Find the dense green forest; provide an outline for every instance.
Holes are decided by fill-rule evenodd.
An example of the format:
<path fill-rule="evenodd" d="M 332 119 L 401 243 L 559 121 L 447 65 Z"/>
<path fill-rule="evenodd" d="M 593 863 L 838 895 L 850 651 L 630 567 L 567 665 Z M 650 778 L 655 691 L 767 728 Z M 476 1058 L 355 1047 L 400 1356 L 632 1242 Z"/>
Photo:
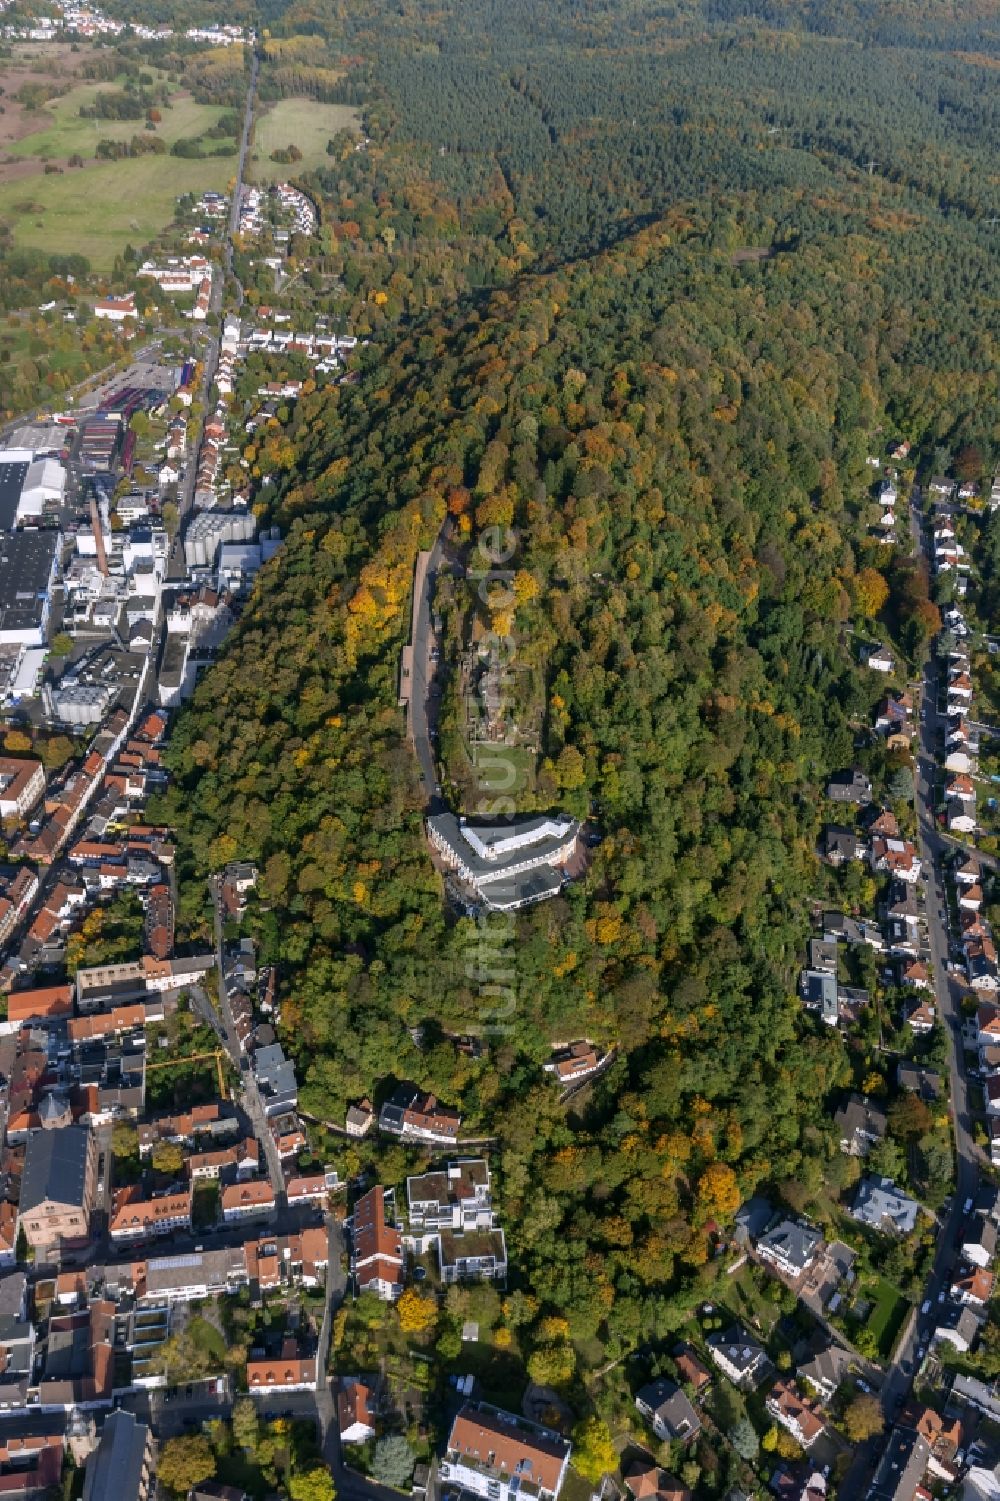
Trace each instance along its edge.
<path fill-rule="evenodd" d="M 597 1364 L 672 1326 L 695 1295 L 714 1229 L 757 1184 L 772 1183 L 804 1207 L 839 1170 L 827 1102 L 865 1067 L 832 1033 L 804 1019 L 792 993 L 808 923 L 822 780 L 851 756 L 854 728 L 879 691 L 861 676 L 846 628 L 864 612 L 858 574 L 877 558 L 862 523 L 871 447 L 900 432 L 918 443 L 1000 449 L 996 384 L 998 260 L 992 217 L 997 123 L 988 59 L 963 59 L 972 23 L 947 36 L 928 9 L 869 25 L 864 8 L 783 8 L 777 32 L 729 7 L 463 5 L 461 10 L 365 3 L 349 11 L 302 4 L 269 18 L 291 37 L 316 27 L 350 59 L 340 90 L 364 110 L 369 149 L 337 141 L 319 179 L 331 266 L 388 290 L 353 382 L 302 397 L 287 430 L 261 454 L 289 540 L 173 733 L 173 781 L 160 812 L 178 826 L 184 914 L 190 927 L 205 920 L 205 874 L 239 855 L 263 871 L 254 926 L 281 975 L 283 1038 L 301 1065 L 305 1109 L 336 1121 L 348 1100 L 407 1076 L 460 1107 L 470 1132 L 496 1135 L 502 1211 L 516 1229 L 512 1261 L 535 1314 L 566 1317 L 582 1361 Z M 408 633 L 412 563 L 450 510 L 467 552 L 440 594 L 454 652 L 477 619 L 512 634 L 518 661 L 542 690 L 541 747 L 523 804 L 592 813 L 603 835 L 585 879 L 511 923 L 453 916 L 425 851 L 416 776 L 396 699 L 399 650 Z M 553 1041 L 584 1035 L 621 1050 L 583 1108 L 568 1115 L 540 1067 Z M 513 533 L 516 609 L 476 595 L 474 548 L 499 526 Z M 899 560 L 889 570 L 899 637 L 916 653 L 933 620 L 924 581 Z M 996 49 L 996 11 L 977 28 L 977 52 Z M 482 1055 L 454 1046 L 465 1033 L 481 1037 Z"/>

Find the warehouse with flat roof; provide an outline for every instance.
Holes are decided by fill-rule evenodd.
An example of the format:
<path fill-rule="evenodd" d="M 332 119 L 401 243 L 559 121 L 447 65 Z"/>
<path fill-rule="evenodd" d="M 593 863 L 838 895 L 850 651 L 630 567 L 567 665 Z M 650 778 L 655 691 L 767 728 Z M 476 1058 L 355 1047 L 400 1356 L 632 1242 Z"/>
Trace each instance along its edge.
<path fill-rule="evenodd" d="M 52 587 L 54 583 L 60 536 L 54 531 L 29 531 L 0 531 L 0 643 L 20 643 L 26 646 L 40 647 L 45 645 Z"/>
<path fill-rule="evenodd" d="M 0 454 L 0 530 L 13 531 L 16 526 L 19 503 L 32 456 L 29 450 L 2 450 Z"/>

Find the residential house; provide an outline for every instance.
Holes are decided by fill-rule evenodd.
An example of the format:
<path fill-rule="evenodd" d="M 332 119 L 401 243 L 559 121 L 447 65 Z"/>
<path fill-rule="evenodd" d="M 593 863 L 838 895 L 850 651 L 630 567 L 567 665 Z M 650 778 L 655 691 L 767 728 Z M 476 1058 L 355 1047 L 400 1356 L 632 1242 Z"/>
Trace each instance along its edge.
<path fill-rule="evenodd" d="M 274 1191 L 269 1181 L 264 1179 L 239 1182 L 226 1186 L 221 1192 L 221 1205 L 224 1220 L 227 1224 L 272 1215 L 276 1209 L 276 1201 Z"/>
<path fill-rule="evenodd" d="M 899 839 L 900 835 L 899 825 L 895 813 L 889 808 L 872 808 L 862 815 L 869 838 Z"/>
<path fill-rule="evenodd" d="M 944 763 L 945 770 L 949 772 L 974 773 L 977 767 L 978 750 L 973 748 L 967 743 L 961 740 L 956 740 L 946 745 L 946 753 Z"/>
<path fill-rule="evenodd" d="M 997 1226 L 992 1220 L 980 1215 L 973 1215 L 966 1225 L 963 1234 L 961 1253 L 965 1260 L 980 1268 L 989 1268 L 996 1256 L 998 1236 Z"/>
<path fill-rule="evenodd" d="M 974 1200 L 974 1212 L 983 1215 L 1000 1225 L 1000 1190 L 993 1183 L 983 1181 L 980 1185 Z"/>
<path fill-rule="evenodd" d="M 696 1437 L 701 1429 L 701 1420 L 685 1393 L 673 1382 L 661 1378 L 642 1387 L 636 1394 L 635 1403 L 637 1409 L 662 1441 L 688 1443 Z"/>
<path fill-rule="evenodd" d="M 911 695 L 904 693 L 897 695 L 888 695 L 881 700 L 875 711 L 874 726 L 877 733 L 885 738 L 887 749 L 904 749 L 909 747 L 913 733 L 913 701 Z"/>
<path fill-rule="evenodd" d="M 871 861 L 872 869 L 878 873 L 888 873 L 900 880 L 911 884 L 919 880 L 922 869 L 922 863 L 914 845 L 909 841 L 896 838 L 877 837 L 872 841 Z"/>
<path fill-rule="evenodd" d="M 823 912 L 823 936 L 826 941 L 841 940 L 852 946 L 867 946 L 878 952 L 884 951 L 885 945 L 882 933 L 878 924 L 864 920 L 858 920 L 839 912 L 828 910 Z"/>
<path fill-rule="evenodd" d="M 144 1199 L 139 1185 L 130 1185 L 115 1193 L 109 1225 L 111 1239 L 116 1244 L 145 1239 L 150 1236 L 168 1235 L 178 1230 L 191 1228 L 193 1189 L 189 1185 L 182 1190 Z"/>
<path fill-rule="evenodd" d="M 824 1432 L 827 1425 L 814 1404 L 800 1394 L 793 1381 L 781 1377 L 768 1392 L 765 1404 L 767 1410 L 777 1423 L 792 1435 L 804 1450 L 808 1450 Z"/>
<path fill-rule="evenodd" d="M 899 974 L 899 982 L 903 986 L 915 989 L 929 990 L 933 989 L 927 965 L 921 960 L 911 960 L 900 965 Z"/>
<path fill-rule="evenodd" d="M 692 1493 L 676 1476 L 647 1459 L 640 1458 L 633 1461 L 624 1475 L 624 1483 L 634 1501 L 692 1501 Z"/>
<path fill-rule="evenodd" d="M 0 1432 L 0 1494 L 15 1501 L 31 1496 L 52 1494 L 59 1488 L 62 1475 L 64 1452 L 64 1437 L 62 1432 L 52 1431 L 34 1435 L 21 1435 L 13 1427 Z M 54 1421 L 46 1426 L 56 1430 L 60 1425 Z"/>
<path fill-rule="evenodd" d="M 813 1262 L 823 1242 L 822 1234 L 812 1227 L 786 1218 L 762 1236 L 757 1243 L 757 1252 L 760 1258 L 772 1266 L 780 1273 L 791 1278 L 796 1278 L 802 1275 Z"/>
<path fill-rule="evenodd" d="M 961 1466 L 957 1461 L 958 1451 L 964 1448 L 964 1427 L 961 1419 L 956 1417 L 944 1418 L 931 1407 L 920 1408 L 915 1403 L 913 1409 L 908 1411 L 907 1416 L 918 1433 L 928 1441 L 931 1451 L 928 1463 L 928 1474 L 952 1485 L 959 1479 Z"/>
<path fill-rule="evenodd" d="M 402 1293 L 404 1257 L 401 1233 L 394 1223 L 394 1203 L 392 1193 L 377 1185 L 367 1192 L 355 1205 L 352 1224 L 352 1250 L 351 1265 L 357 1292 L 373 1291 L 383 1300 L 392 1301 Z"/>
<path fill-rule="evenodd" d="M 935 1024 L 936 1007 L 928 1001 L 917 1001 L 905 1011 L 905 1020 L 915 1035 L 926 1036 L 932 1032 Z"/>
<path fill-rule="evenodd" d="M 953 799 L 948 801 L 946 808 L 946 822 L 949 831 L 955 833 L 972 833 L 977 829 L 976 806 L 975 798 L 970 803 Z"/>
<path fill-rule="evenodd" d="M 315 1355 L 303 1356 L 294 1338 L 285 1338 L 279 1355 L 273 1359 L 253 1354 L 247 1363 L 247 1388 L 251 1395 L 257 1397 L 268 1397 L 275 1394 L 299 1391 L 315 1391 L 317 1386 L 317 1363 Z"/>
<path fill-rule="evenodd" d="M 466 1404 L 455 1417 L 446 1443 L 445 1456 L 439 1466 L 439 1475 L 448 1487 L 483 1497 L 485 1501 L 517 1501 L 526 1485 L 540 1501 L 556 1501 L 565 1479 L 571 1452 L 571 1444 L 555 1432 L 531 1425 L 515 1415 L 494 1408 Z"/>
<path fill-rule="evenodd" d="M 187 1158 L 186 1167 L 192 1181 L 208 1181 L 217 1180 L 223 1175 L 245 1178 L 254 1176 L 259 1168 L 260 1149 L 256 1137 L 247 1137 L 242 1142 L 232 1146 L 193 1154 Z"/>
<path fill-rule="evenodd" d="M 405 1139 L 453 1144 L 457 1138 L 462 1118 L 453 1110 L 441 1105 L 434 1095 L 423 1093 L 411 1085 L 401 1083 L 382 1107 L 379 1118 L 379 1129 Z"/>
<path fill-rule="evenodd" d="M 829 864 L 838 867 L 862 857 L 864 850 L 863 844 L 855 831 L 842 825 L 828 824 L 823 827 L 821 847 L 822 854 Z"/>
<path fill-rule="evenodd" d="M 340 1186 L 336 1172 L 331 1170 L 326 1170 L 315 1174 L 289 1177 L 286 1183 L 286 1197 L 290 1207 L 307 1203 L 322 1204 L 326 1203 L 332 1193 Z"/>
<path fill-rule="evenodd" d="M 836 943 L 820 938 L 814 938 L 809 941 L 808 951 L 810 969 L 818 971 L 824 971 L 835 976 L 838 968 L 838 948 Z"/>
<path fill-rule="evenodd" d="M 994 994 L 1000 989 L 1000 978 L 997 971 L 996 960 L 986 947 L 986 940 L 981 940 L 979 944 L 968 946 L 966 954 L 966 971 L 970 986 L 979 993 Z"/>
<path fill-rule="evenodd" d="M 707 1341 L 710 1357 L 723 1373 L 740 1389 L 751 1390 L 759 1386 L 769 1372 L 770 1366 L 765 1350 L 754 1340 L 740 1324 L 734 1324 L 727 1330 L 710 1334 Z"/>
<path fill-rule="evenodd" d="M 602 1061 L 599 1053 L 589 1041 L 581 1040 L 553 1053 L 552 1057 L 544 1066 L 545 1071 L 553 1073 L 561 1086 L 567 1086 L 577 1083 L 595 1073 L 600 1066 Z"/>
<path fill-rule="evenodd" d="M 374 1392 L 372 1388 L 355 1376 L 342 1376 L 340 1382 L 337 1399 L 338 1419 L 341 1444 L 360 1444 L 375 1436 Z"/>
<path fill-rule="evenodd" d="M 805 970 L 800 973 L 799 991 L 803 1004 L 808 1008 L 819 1012 L 821 1019 L 829 1025 L 836 1026 L 839 1021 L 840 1012 L 837 980 L 835 974 L 825 970 L 817 971 Z"/>
<path fill-rule="evenodd" d="M 674 1349 L 672 1353 L 678 1376 L 683 1383 L 691 1387 L 698 1396 L 709 1384 L 712 1380 L 710 1373 L 696 1356 L 690 1346 L 682 1344 Z"/>
<path fill-rule="evenodd" d="M 973 1270 L 961 1272 L 953 1278 L 950 1291 L 953 1298 L 960 1304 L 977 1309 L 983 1309 L 992 1297 L 996 1280 L 993 1272 L 977 1265 Z"/>
<path fill-rule="evenodd" d="M 1000 1007 L 989 1004 L 980 1004 L 976 1010 L 977 1044 L 980 1049 L 986 1046 L 992 1046 L 1000 1044 Z"/>
<path fill-rule="evenodd" d="M 934 1332 L 931 1339 L 934 1344 L 949 1343 L 961 1354 L 969 1351 L 977 1339 L 980 1327 L 980 1320 L 973 1308 L 957 1302 L 947 1302 L 937 1308 Z"/>
<path fill-rule="evenodd" d="M 798 1376 L 810 1385 L 823 1403 L 831 1401 L 839 1388 L 847 1378 L 854 1363 L 854 1357 L 840 1345 L 830 1343 L 798 1367 Z"/>
<path fill-rule="evenodd" d="M 884 1445 L 874 1479 L 867 1493 L 866 1501 L 915 1501 L 918 1489 L 926 1472 L 930 1454 L 930 1446 L 925 1438 L 913 1428 L 900 1425 L 893 1429 Z"/>
<path fill-rule="evenodd" d="M 442 1229 L 491 1228 L 493 1223 L 491 1190 L 489 1166 L 485 1160 L 467 1158 L 449 1162 L 444 1170 L 407 1177 L 408 1224 L 411 1230 L 425 1229 Z"/>
<path fill-rule="evenodd" d="M 986 1416 L 993 1424 L 1000 1425 L 1000 1395 L 993 1384 L 988 1384 L 977 1378 L 958 1373 L 953 1379 L 951 1393 L 952 1401 L 962 1406 L 970 1407 Z"/>
<path fill-rule="evenodd" d="M 764 1233 L 774 1217 L 774 1209 L 767 1199 L 759 1195 L 754 1195 L 743 1203 L 737 1211 L 734 1221 L 734 1237 L 737 1242 L 745 1246 L 758 1240 Z"/>
<path fill-rule="evenodd" d="M 362 1137 L 366 1135 L 374 1122 L 374 1113 L 370 1101 L 366 1098 L 357 1103 L 349 1106 L 346 1114 L 345 1128 L 348 1135 L 356 1137 Z"/>
<path fill-rule="evenodd" d="M 887 1130 L 887 1117 L 885 1109 L 868 1097 L 852 1092 L 847 1102 L 834 1115 L 834 1124 L 840 1134 L 840 1150 L 852 1156 L 865 1157 L 870 1149 L 885 1137 Z"/>
<path fill-rule="evenodd" d="M 0 819 L 24 819 L 45 791 L 45 773 L 41 761 L 20 759 L 9 756 L 0 756 Z"/>
<path fill-rule="evenodd" d="M 896 669 L 894 654 L 880 642 L 862 649 L 862 659 L 870 669 L 886 674 L 893 674 Z"/>
<path fill-rule="evenodd" d="M 872 791 L 869 778 L 858 768 L 836 772 L 827 783 L 826 794 L 831 801 L 861 805 L 870 803 Z"/>
<path fill-rule="evenodd" d="M 868 1175 L 860 1181 L 850 1213 L 860 1222 L 876 1230 L 898 1234 L 910 1234 L 915 1229 L 919 1206 L 916 1201 L 905 1194 L 888 1178 L 877 1175 Z"/>
<path fill-rule="evenodd" d="M 966 887 L 980 884 L 982 869 L 978 856 L 974 854 L 963 854 L 959 856 L 954 869 L 954 877 L 957 884 Z"/>

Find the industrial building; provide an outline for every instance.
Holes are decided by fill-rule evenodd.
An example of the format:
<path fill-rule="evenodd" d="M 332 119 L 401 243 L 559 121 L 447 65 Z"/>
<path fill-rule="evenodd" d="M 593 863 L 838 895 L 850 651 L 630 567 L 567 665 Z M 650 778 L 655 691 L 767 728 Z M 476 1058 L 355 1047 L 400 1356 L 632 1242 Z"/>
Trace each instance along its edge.
<path fill-rule="evenodd" d="M 213 568 L 219 548 L 225 543 L 245 543 L 254 541 L 257 523 L 256 517 L 248 511 L 204 511 L 194 515 L 186 529 L 183 542 L 185 558 L 188 567 Z"/>
<path fill-rule="evenodd" d="M 66 471 L 58 459 L 47 455 L 36 455 L 31 449 L 0 448 L 0 530 L 13 531 L 17 526 L 36 522 L 41 518 L 46 507 L 61 505 L 65 495 Z"/>
<path fill-rule="evenodd" d="M 55 531 L 30 531 L 0 532 L 0 643 L 12 643 L 38 647 L 45 646 L 52 586 L 54 582 L 60 538 Z"/>

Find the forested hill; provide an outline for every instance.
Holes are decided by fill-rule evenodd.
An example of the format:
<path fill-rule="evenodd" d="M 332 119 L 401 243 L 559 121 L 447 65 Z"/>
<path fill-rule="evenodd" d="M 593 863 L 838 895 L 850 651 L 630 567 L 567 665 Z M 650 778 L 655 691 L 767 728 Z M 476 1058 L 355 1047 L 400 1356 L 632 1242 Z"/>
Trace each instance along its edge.
<path fill-rule="evenodd" d="M 993 3 L 956 23 L 937 6 L 778 5 L 746 15 L 743 5 L 657 7 L 648 5 L 539 6 L 527 0 L 470 0 L 442 6 L 419 0 L 403 8 L 373 0 L 343 17 L 338 44 L 356 60 L 342 79 L 343 98 L 363 105 L 373 138 L 419 162 L 453 199 L 465 227 L 519 215 L 528 248 L 540 255 L 579 254 L 609 241 L 675 202 L 739 187 L 759 191 L 825 190 L 834 178 L 870 171 L 948 210 L 986 219 L 997 212 L 995 159 L 1000 143 L 1000 108 L 995 69 L 1000 50 L 1000 10 Z M 292 31 L 308 22 L 310 6 L 288 9 L 280 25 Z"/>
<path fill-rule="evenodd" d="M 706 1224 L 762 1178 L 816 1185 L 834 1150 L 824 1100 L 850 1073 L 836 1037 L 804 1029 L 791 990 L 806 926 L 821 778 L 852 750 L 848 718 L 869 703 L 842 636 L 865 558 L 858 524 L 869 438 L 889 403 L 903 428 L 925 436 L 939 413 L 953 436 L 995 432 L 988 255 L 972 231 L 922 224 L 875 229 L 844 199 L 810 208 L 814 229 L 793 248 L 752 263 L 716 246 L 715 226 L 693 208 L 660 221 L 615 249 L 423 318 L 409 335 L 366 351 L 358 383 L 304 398 L 275 461 L 289 543 L 264 575 L 222 662 L 203 679 L 173 738 L 169 817 L 180 826 L 187 900 L 202 899 L 196 878 L 237 854 L 261 863 L 264 948 L 281 963 L 284 1038 L 304 1070 L 304 1105 L 327 1120 L 388 1075 L 409 1076 L 462 1108 L 468 1128 L 500 1134 L 505 1212 L 518 1227 L 520 1273 L 538 1297 L 615 1351 L 654 1328 L 681 1274 L 704 1259 Z M 530 803 L 599 812 L 605 838 L 586 880 L 518 919 L 507 957 L 515 1003 L 501 1029 L 487 994 L 489 945 L 471 921 L 448 919 L 423 843 L 413 771 L 396 702 L 399 647 L 408 634 L 411 564 L 449 506 L 475 536 L 500 521 L 517 529 L 518 610 L 512 623 L 520 662 L 544 692 L 542 753 Z M 585 1121 L 570 1126 L 538 1069 L 552 1039 L 584 1034 L 624 1047 Z M 900 596 L 901 624 L 913 643 L 926 631 L 925 601 L 913 587 Z M 459 580 L 442 603 L 452 621 L 473 611 L 472 588 Z M 472 1059 L 444 1036 L 485 1028 L 486 1053 Z M 931 286 L 962 312 L 945 341 Z M 720 207 L 739 237 L 739 199 Z"/>

